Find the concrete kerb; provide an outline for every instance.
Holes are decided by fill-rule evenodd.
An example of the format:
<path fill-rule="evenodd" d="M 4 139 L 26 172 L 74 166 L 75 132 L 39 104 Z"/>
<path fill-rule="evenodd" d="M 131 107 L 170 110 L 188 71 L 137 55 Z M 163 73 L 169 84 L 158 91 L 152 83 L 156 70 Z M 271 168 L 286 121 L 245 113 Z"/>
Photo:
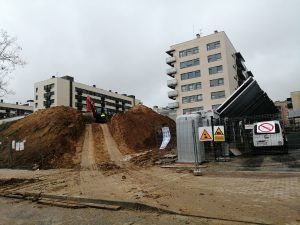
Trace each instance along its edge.
<path fill-rule="evenodd" d="M 256 222 L 241 220 L 237 220 L 222 218 L 212 217 L 200 215 L 197 215 L 168 210 L 142 203 L 136 202 L 119 201 L 87 198 L 82 197 L 78 196 L 71 196 L 57 195 L 37 193 L 21 192 L 8 192 L 6 193 L 0 193 L 0 196 L 3 197 L 20 199 L 29 200 L 35 202 L 42 199 L 49 199 L 56 200 L 71 201 L 81 203 L 87 203 L 104 204 L 116 206 L 120 206 L 122 208 L 120 209 L 136 210 L 148 212 L 154 212 L 162 214 L 167 214 L 184 216 L 191 217 L 208 219 L 213 220 L 219 220 L 231 222 L 238 222 L 246 224 L 261 225 L 272 225 L 272 223 L 268 223 Z"/>

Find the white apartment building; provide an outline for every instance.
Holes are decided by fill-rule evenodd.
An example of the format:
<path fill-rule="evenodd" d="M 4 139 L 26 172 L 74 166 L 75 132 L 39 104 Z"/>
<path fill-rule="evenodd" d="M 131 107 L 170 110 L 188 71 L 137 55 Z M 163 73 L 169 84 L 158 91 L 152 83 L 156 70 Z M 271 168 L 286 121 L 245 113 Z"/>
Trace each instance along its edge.
<path fill-rule="evenodd" d="M 216 31 L 213 34 L 201 37 L 198 33 L 196 39 L 173 45 L 166 52 L 170 57 L 166 58 L 166 63 L 171 67 L 165 72 L 173 79 L 167 80 L 167 86 L 174 90 L 168 91 L 168 97 L 176 101 L 168 103 L 168 107 L 177 110 L 177 116 L 180 115 L 204 110 L 205 111 L 215 109 L 227 99 L 249 76 L 253 76 L 251 72 L 247 70 L 243 62 L 245 61 L 240 52 L 237 52 L 228 38 L 224 31 L 220 32 Z"/>
<path fill-rule="evenodd" d="M 11 118 L 11 117 L 22 116 L 30 114 L 33 112 L 33 102 L 32 100 L 28 100 L 26 103 L 22 104 L 18 102 L 14 103 L 16 104 L 10 103 L 8 103 L 4 102 L 1 98 L 0 103 L 0 119 Z"/>
<path fill-rule="evenodd" d="M 134 95 L 119 94 L 116 92 L 108 91 L 98 88 L 94 85 L 90 86 L 82 83 L 75 82 L 73 77 L 69 76 L 58 77 L 52 76 L 52 78 L 42 81 L 35 83 L 34 88 L 34 94 L 35 98 L 34 103 L 34 111 L 41 109 L 57 106 L 69 106 L 77 109 L 81 111 L 86 111 L 86 97 L 89 95 L 94 102 L 97 109 L 104 109 L 105 112 L 109 114 L 113 114 L 121 111 L 125 111 L 134 106 L 140 103 L 140 101 L 136 99 Z"/>

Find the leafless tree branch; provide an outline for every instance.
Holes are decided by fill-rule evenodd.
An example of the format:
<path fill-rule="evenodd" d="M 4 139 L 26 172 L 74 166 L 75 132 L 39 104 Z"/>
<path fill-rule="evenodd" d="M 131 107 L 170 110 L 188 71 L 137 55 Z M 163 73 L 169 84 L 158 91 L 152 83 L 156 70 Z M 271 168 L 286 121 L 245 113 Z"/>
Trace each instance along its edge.
<path fill-rule="evenodd" d="M 10 79 L 10 74 L 15 70 L 17 66 L 23 66 L 27 63 L 21 58 L 20 53 L 22 49 L 16 42 L 18 40 L 14 37 L 9 36 L 6 31 L 0 29 L 0 97 L 4 96 L 5 95 L 13 93 L 7 89 L 7 86 Z"/>

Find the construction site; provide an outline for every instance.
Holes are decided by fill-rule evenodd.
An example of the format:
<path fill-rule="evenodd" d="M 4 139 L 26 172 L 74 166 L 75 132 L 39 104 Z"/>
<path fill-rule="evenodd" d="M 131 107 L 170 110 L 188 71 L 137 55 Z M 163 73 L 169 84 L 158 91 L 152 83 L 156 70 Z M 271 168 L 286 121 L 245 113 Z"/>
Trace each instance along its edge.
<path fill-rule="evenodd" d="M 29 201 L 44 207 L 60 207 L 64 210 L 76 210 L 76 213 L 90 213 L 83 210 L 112 210 L 119 214 L 126 213 L 130 214 L 117 223 L 111 221 L 107 224 L 146 224 L 150 224 L 153 216 L 159 218 L 167 224 L 287 224 L 292 221 L 300 221 L 299 212 L 300 183 L 299 168 L 299 154 L 297 150 L 288 156 L 264 157 L 263 162 L 260 158 L 237 157 L 228 162 L 209 160 L 198 165 L 202 176 L 194 176 L 194 163 L 178 163 L 176 148 L 176 123 L 169 118 L 158 114 L 146 106 L 138 105 L 125 112 L 115 114 L 110 120 L 103 123 L 95 123 L 74 108 L 62 106 L 40 110 L 22 119 L 0 125 L 1 145 L 0 160 L 1 170 L 0 169 L 1 195 L 12 204 L 25 204 Z M 161 139 L 160 127 L 169 127 L 171 139 L 165 150 L 159 150 Z M 22 150 L 12 150 L 12 140 L 22 142 L 24 146 Z M 140 217 L 129 216 L 139 211 Z M 80 220 L 69 222 L 73 224 L 80 224 Z"/>
<path fill-rule="evenodd" d="M 82 225 L 86 224 L 111 225 L 300 225 L 300 129 L 299 28 L 299 2 L 277 0 L 270 2 L 264 1 L 148 1 L 43 1 L 1 1 L 0 32 L 0 225 Z"/>

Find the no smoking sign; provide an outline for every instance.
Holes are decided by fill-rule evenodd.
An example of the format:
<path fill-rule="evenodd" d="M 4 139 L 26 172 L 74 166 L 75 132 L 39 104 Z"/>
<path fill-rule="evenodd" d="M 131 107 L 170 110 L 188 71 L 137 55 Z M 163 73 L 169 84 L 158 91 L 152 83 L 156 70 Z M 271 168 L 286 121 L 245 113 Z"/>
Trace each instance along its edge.
<path fill-rule="evenodd" d="M 269 122 L 263 122 L 257 123 L 257 133 L 275 133 L 275 123 L 271 121 L 267 121 Z"/>

